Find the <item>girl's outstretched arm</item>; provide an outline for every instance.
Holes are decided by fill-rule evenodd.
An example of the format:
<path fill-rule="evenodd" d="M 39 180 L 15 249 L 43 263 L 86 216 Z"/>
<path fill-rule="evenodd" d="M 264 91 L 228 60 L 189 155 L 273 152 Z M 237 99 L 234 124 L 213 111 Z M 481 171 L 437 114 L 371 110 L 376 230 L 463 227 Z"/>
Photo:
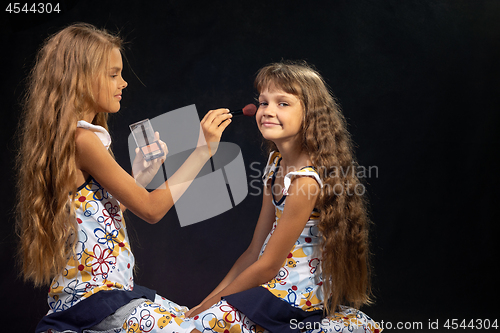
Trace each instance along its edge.
<path fill-rule="evenodd" d="M 79 169 L 89 174 L 94 178 L 110 193 L 132 212 L 139 217 L 150 223 L 157 223 L 168 211 L 174 204 L 176 199 L 181 196 L 195 178 L 204 165 L 215 151 L 223 131 L 231 121 L 228 109 L 219 109 L 208 112 L 201 122 L 201 127 L 207 143 L 212 150 L 206 146 L 197 147 L 180 168 L 166 181 L 164 189 L 158 189 L 151 192 L 136 184 L 135 179 L 124 170 L 118 164 L 109 154 L 98 138 L 93 132 L 81 128 L 77 128 L 76 139 L 76 162 Z M 169 187 L 169 182 L 177 185 Z"/>
<path fill-rule="evenodd" d="M 231 283 L 241 273 L 257 260 L 263 244 L 272 227 L 272 225 L 275 219 L 275 208 L 272 202 L 269 186 L 264 187 L 263 201 L 259 217 L 254 232 L 252 240 L 249 246 L 245 251 L 238 259 L 220 283 L 198 306 L 193 308 L 185 314 L 188 317 L 199 307 L 208 300 L 219 293 Z"/>
<path fill-rule="evenodd" d="M 274 278 L 285 261 L 290 251 L 303 230 L 315 205 L 317 197 L 320 191 L 318 183 L 312 177 L 297 177 L 291 182 L 286 200 L 285 208 L 278 224 L 267 244 L 266 248 L 261 258 L 246 268 L 223 289 L 205 301 L 205 302 L 189 315 L 193 316 L 209 308 L 220 300 L 224 296 L 250 289 L 261 285 L 269 281 Z"/>

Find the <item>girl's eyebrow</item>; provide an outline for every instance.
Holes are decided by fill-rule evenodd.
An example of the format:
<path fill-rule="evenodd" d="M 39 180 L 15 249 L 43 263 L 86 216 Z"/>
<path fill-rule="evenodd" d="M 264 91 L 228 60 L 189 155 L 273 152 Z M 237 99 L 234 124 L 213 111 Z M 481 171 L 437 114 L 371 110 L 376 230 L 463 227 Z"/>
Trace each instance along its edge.
<path fill-rule="evenodd" d="M 120 67 L 113 67 L 109 69 L 110 71 L 121 70 L 123 69 Z"/>
<path fill-rule="evenodd" d="M 292 98 L 288 95 L 282 94 L 279 94 L 272 96 L 277 99 L 288 99 Z M 265 94 L 261 94 L 260 93 L 259 98 L 268 98 L 268 95 L 264 93 Z"/>

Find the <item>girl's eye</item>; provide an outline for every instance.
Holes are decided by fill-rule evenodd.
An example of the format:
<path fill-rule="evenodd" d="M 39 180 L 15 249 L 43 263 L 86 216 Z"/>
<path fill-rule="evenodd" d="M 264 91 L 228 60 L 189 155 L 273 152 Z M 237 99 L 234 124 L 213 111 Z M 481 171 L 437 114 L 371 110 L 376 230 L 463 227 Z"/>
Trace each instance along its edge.
<path fill-rule="evenodd" d="M 288 106 L 288 103 L 282 102 L 277 105 L 281 106 Z"/>
<path fill-rule="evenodd" d="M 259 102 L 259 106 L 266 106 L 267 104 L 267 102 Z"/>

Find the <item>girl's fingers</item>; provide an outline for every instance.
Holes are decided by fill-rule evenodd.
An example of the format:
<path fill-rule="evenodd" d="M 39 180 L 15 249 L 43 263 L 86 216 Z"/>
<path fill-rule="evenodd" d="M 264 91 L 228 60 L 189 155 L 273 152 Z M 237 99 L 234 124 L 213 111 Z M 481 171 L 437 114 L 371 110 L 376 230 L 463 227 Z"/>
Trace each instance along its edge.
<path fill-rule="evenodd" d="M 232 119 L 228 118 L 227 118 L 219 125 L 217 129 L 217 133 L 219 134 L 219 138 L 222 134 L 222 133 L 232 121 Z"/>
<path fill-rule="evenodd" d="M 222 114 L 215 119 L 220 120 L 220 121 L 218 125 L 219 126 L 226 120 L 230 120 L 233 116 L 233 115 L 229 113 L 224 113 L 226 114 Z"/>
<path fill-rule="evenodd" d="M 222 113 L 213 118 L 210 123 L 205 124 L 204 128 L 209 131 L 213 133 L 222 133 L 221 129 L 221 125 L 224 124 L 222 128 L 222 130 L 227 127 L 228 123 L 229 124 L 228 120 L 232 119 L 232 115 L 228 113 Z"/>
<path fill-rule="evenodd" d="M 160 145 L 161 149 L 163 150 L 165 155 L 166 155 L 168 154 L 168 148 L 166 144 L 166 143 L 161 140 L 160 141 L 160 136 L 159 132 L 156 131 L 154 134 L 155 141 L 157 141 Z M 163 163 L 165 159 L 165 156 L 160 160 L 161 159 L 157 159 L 162 162 Z"/>
<path fill-rule="evenodd" d="M 218 117 L 225 114 L 225 118 L 229 118 L 232 116 L 229 112 L 229 109 L 224 108 L 220 108 L 222 109 L 211 110 L 207 113 L 200 123 L 203 125 L 205 124 L 210 126 L 210 125 L 214 124 L 214 120 Z M 223 120 L 222 120 L 216 125 L 218 126 Z"/>
<path fill-rule="evenodd" d="M 168 148 L 165 142 L 164 142 L 160 140 L 159 141 L 160 145 L 166 156 L 168 153 Z M 162 158 L 165 159 L 165 157 Z"/>
<path fill-rule="evenodd" d="M 230 114 L 228 109 L 222 108 L 221 109 L 211 110 L 207 113 L 200 123 L 202 131 L 200 134 L 199 143 L 203 141 L 200 140 L 204 139 L 204 144 L 208 145 L 210 150 L 210 144 L 215 144 L 212 155 L 217 149 L 217 144 L 220 140 L 223 132 L 231 121 L 232 114 Z"/>
<path fill-rule="evenodd" d="M 211 117 L 213 110 L 208 111 L 207 113 L 200 122 L 200 123 L 202 126 L 206 123 L 208 118 Z"/>

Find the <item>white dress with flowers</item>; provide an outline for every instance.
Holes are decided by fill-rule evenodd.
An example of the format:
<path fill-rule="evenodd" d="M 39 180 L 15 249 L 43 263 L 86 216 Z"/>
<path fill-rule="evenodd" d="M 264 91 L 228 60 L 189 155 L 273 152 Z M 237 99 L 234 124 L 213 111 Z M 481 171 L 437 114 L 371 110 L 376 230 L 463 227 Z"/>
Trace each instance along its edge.
<path fill-rule="evenodd" d="M 74 197 L 74 207 L 78 228 L 76 256 L 70 258 L 62 273 L 52 281 L 48 296 L 49 310 L 46 317 L 40 322 L 36 332 L 62 332 L 66 333 L 81 332 L 105 333 L 116 332 L 190 332 L 185 328 L 190 325 L 182 318 L 186 308 L 153 293 L 152 300 L 144 298 L 134 302 L 132 307 L 124 303 L 124 308 L 128 306 L 126 316 L 122 314 L 123 319 L 118 325 L 102 328 L 102 322 L 98 327 L 83 329 L 70 327 L 65 322 L 54 330 L 54 319 L 45 320 L 57 315 L 61 318 L 69 317 L 64 314 L 77 309 L 83 309 L 78 316 L 85 316 L 90 308 L 101 306 L 92 302 L 90 296 L 101 294 L 106 296 L 99 299 L 107 299 L 109 294 L 97 292 L 108 291 L 132 291 L 134 287 L 133 273 L 134 259 L 119 202 L 94 179 L 90 176 L 85 183 L 79 187 Z M 99 137 L 107 149 L 111 142 L 108 132 L 102 127 L 90 124 L 84 121 L 79 121 L 77 126 L 91 130 Z"/>
<path fill-rule="evenodd" d="M 313 210 L 303 230 L 275 278 L 259 287 L 229 296 L 193 318 L 192 325 L 202 332 L 244 332 L 265 333 L 270 331 L 275 332 L 299 332 L 299 321 L 294 321 L 295 317 L 284 318 L 280 312 L 290 310 L 292 314 L 297 313 L 305 318 L 310 314 L 315 313 L 320 317 L 318 321 L 305 324 L 306 320 L 302 322 L 302 332 L 313 333 L 362 333 L 377 333 L 381 331 L 378 324 L 361 311 L 341 305 L 341 311 L 335 312 L 333 316 L 321 318 L 324 297 L 322 292 L 321 259 L 321 253 L 320 248 L 321 236 L 318 229 L 319 211 Z M 275 222 L 262 247 L 259 258 L 265 251 L 267 244 L 280 220 L 285 207 L 285 201 L 288 189 L 295 177 L 312 177 L 322 186 L 321 178 L 313 167 L 306 167 L 299 170 L 287 173 L 284 178 L 283 198 L 279 201 L 273 200 L 275 208 Z M 263 176 L 264 186 L 274 180 L 279 168 L 281 156 L 278 152 L 272 152 L 270 156 Z"/>
<path fill-rule="evenodd" d="M 95 303 L 96 298 L 109 292 L 129 291 L 134 289 L 133 273 L 134 257 L 131 251 L 125 225 L 118 201 L 109 194 L 94 178 L 90 178 L 77 190 L 74 203 L 79 231 L 75 258 L 70 259 L 62 275 L 53 281 L 49 295 L 49 317 L 60 313 L 64 310 L 72 311 L 84 304 L 83 316 Z M 111 325 L 103 325 L 107 319 L 117 319 L 114 313 L 96 326 L 83 329 L 47 329 L 47 321 L 36 332 L 60 333 L 72 333 L 76 332 L 93 333 L 170 332 L 174 333 L 189 332 L 195 328 L 202 332 L 270 332 L 253 320 L 253 314 L 267 313 L 266 304 L 261 307 L 256 302 L 251 304 L 256 311 L 252 314 L 241 311 L 225 299 L 193 318 L 185 318 L 184 313 L 188 309 L 155 294 L 154 299 L 138 299 L 125 305 L 119 310 L 128 307 L 124 317 L 122 310 L 118 323 Z M 258 291 L 264 291 L 279 308 L 297 310 L 304 313 L 321 312 L 323 299 L 321 288 L 320 259 L 318 248 L 317 212 L 312 212 L 311 217 L 276 277 L 264 285 L 257 287 Z M 308 333 L 359 332 L 378 332 L 378 325 L 362 312 L 345 306 L 340 312 L 321 321 L 321 326 L 307 331 Z M 79 121 L 79 126 L 87 128 L 96 132 L 106 147 L 110 142 L 109 136 L 103 128 Z M 270 156 L 264 180 L 268 181 L 279 166 L 279 154 L 275 153 Z M 315 171 L 311 167 L 298 171 L 300 175 L 289 174 L 285 178 L 285 188 L 289 186 L 294 176 L 312 176 L 321 183 Z M 281 203 L 276 203 L 276 220 L 270 233 L 262 248 L 262 253 L 279 220 L 284 208 L 284 197 Z M 273 332 L 285 332 L 274 328 Z M 285 322 L 286 325 L 290 328 L 290 322 Z"/>
<path fill-rule="evenodd" d="M 100 185 L 97 181 L 90 177 L 83 185 L 79 187 L 75 196 L 74 205 L 78 227 L 78 239 L 76 249 L 76 257 L 71 257 L 62 274 L 53 281 L 50 288 L 48 300 L 50 309 L 49 313 L 65 310 L 100 290 L 109 290 L 114 289 L 133 290 L 133 278 L 134 256 L 131 250 L 128 237 L 119 202 Z M 102 127 L 102 131 L 95 130 L 105 146 L 109 147 L 110 138 Z M 84 122 L 79 122 L 79 127 L 88 126 L 98 127 Z"/>

